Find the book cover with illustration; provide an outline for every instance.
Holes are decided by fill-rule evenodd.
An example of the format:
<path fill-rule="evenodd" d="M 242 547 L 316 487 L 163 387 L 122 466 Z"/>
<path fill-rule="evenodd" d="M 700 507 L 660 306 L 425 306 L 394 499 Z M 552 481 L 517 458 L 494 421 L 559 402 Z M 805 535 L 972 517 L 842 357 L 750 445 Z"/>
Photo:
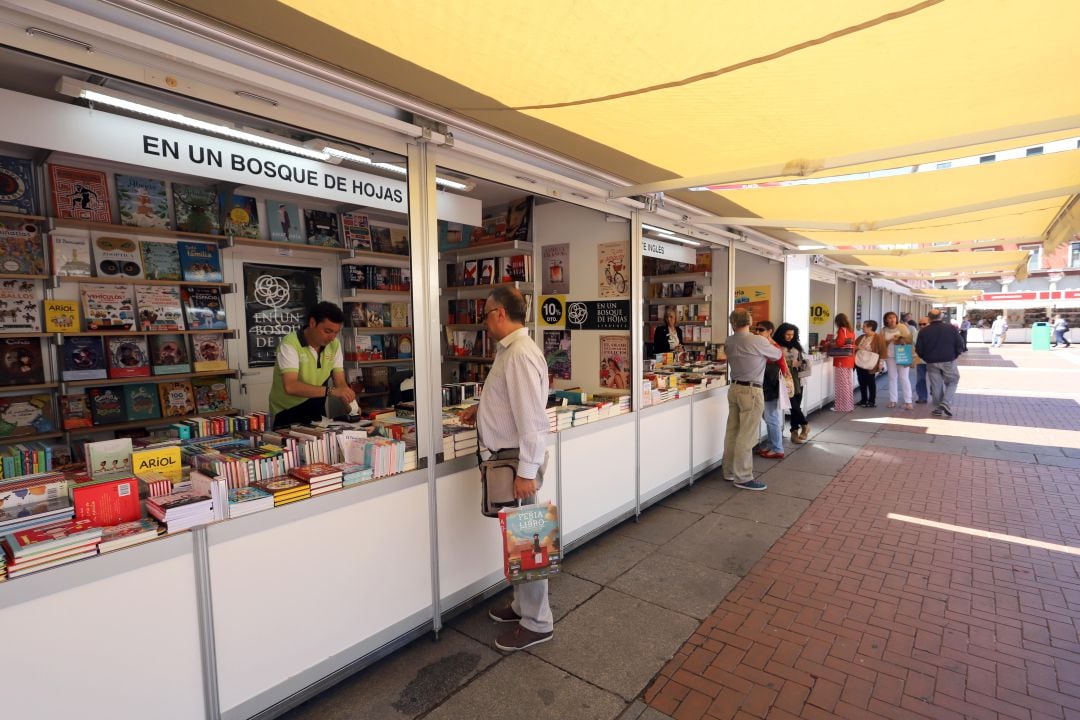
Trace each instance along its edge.
<path fill-rule="evenodd" d="M 462 269 L 460 274 L 460 278 L 463 286 L 475 286 L 478 281 L 478 260 L 467 260 L 462 263 Z"/>
<path fill-rule="evenodd" d="M 563 330 L 543 330 L 543 350 L 549 371 L 554 378 L 568 380 L 572 378 L 571 331 Z"/>
<path fill-rule="evenodd" d="M 90 406 L 89 399 L 84 392 L 60 395 L 62 414 L 62 423 L 63 429 L 68 430 L 93 426 L 93 419 Z"/>
<path fill-rule="evenodd" d="M 413 357 L 413 343 L 412 336 L 408 334 L 402 334 L 397 336 L 397 354 L 399 359 L 408 359 Z"/>
<path fill-rule="evenodd" d="M 629 349 L 630 337 L 622 335 L 618 336 L 599 336 L 600 360 L 599 382 L 601 387 L 616 389 L 628 389 L 630 364 Z"/>
<path fill-rule="evenodd" d="M 173 183 L 173 198 L 176 221 L 176 230 L 184 232 L 212 235 L 218 235 L 221 231 L 218 212 L 218 195 L 216 189 Z"/>
<path fill-rule="evenodd" d="M 191 368 L 185 336 L 177 334 L 163 334 L 149 336 L 149 349 L 152 375 L 162 375 L 182 373 L 191 373 Z"/>
<path fill-rule="evenodd" d="M 130 438 L 117 438 L 117 439 L 86 443 L 85 447 L 86 463 L 91 479 L 97 479 L 110 473 L 131 473 L 131 457 L 133 446 Z"/>
<path fill-rule="evenodd" d="M 177 246 L 182 270 L 183 280 L 193 282 L 223 282 L 223 275 L 219 248 L 216 244 L 182 241 L 178 241 Z"/>
<path fill-rule="evenodd" d="M 495 258 L 484 258 L 479 261 L 479 274 L 477 282 L 478 285 L 490 285 L 496 282 L 495 272 L 496 266 Z"/>
<path fill-rule="evenodd" d="M 224 340 L 221 335 L 211 334 L 195 334 L 191 336 L 192 342 L 193 364 L 195 372 L 219 371 L 228 369 L 228 364 Z"/>
<path fill-rule="evenodd" d="M 92 249 L 95 269 L 98 277 L 133 279 L 143 278 L 142 260 L 137 239 L 132 237 L 108 235 L 97 235 L 93 238 Z"/>
<path fill-rule="evenodd" d="M 109 378 L 117 379 L 137 377 L 148 377 L 151 373 L 147 340 L 145 336 L 109 336 L 105 338 L 108 373 Z"/>
<path fill-rule="evenodd" d="M 121 285 L 99 284 L 81 284 L 80 289 L 84 321 L 87 331 L 106 331 L 115 330 L 130 331 L 135 328 L 136 318 L 132 285 Z"/>
<path fill-rule="evenodd" d="M 504 574 L 509 583 L 519 583 L 545 579 L 558 573 L 561 567 L 561 548 L 559 542 L 559 520 L 556 506 L 550 503 L 504 508 L 498 514 L 503 537 Z"/>
<path fill-rule="evenodd" d="M 371 230 L 373 249 L 377 252 L 399 255 L 408 255 L 408 237 L 407 230 L 401 227 L 380 225 L 372 223 Z"/>
<path fill-rule="evenodd" d="M 0 273 L 19 275 L 46 275 L 46 267 L 44 251 L 44 241 L 37 223 L 15 218 L 0 218 Z"/>
<path fill-rule="evenodd" d="M 363 303 L 363 327 L 384 327 L 388 326 L 391 320 L 387 304 L 383 303 Z"/>
<path fill-rule="evenodd" d="M 531 195 L 509 203 L 507 214 L 506 241 L 528 242 L 531 237 L 531 224 L 534 199 Z"/>
<path fill-rule="evenodd" d="M 223 378 L 193 378 L 192 385 L 195 397 L 196 411 L 201 414 L 218 413 L 228 410 L 232 406 L 227 381 Z"/>
<path fill-rule="evenodd" d="M 541 254 L 543 265 L 541 282 L 542 294 L 546 295 L 555 294 L 570 294 L 570 270 L 569 255 L 570 247 L 569 243 L 553 245 L 546 245 L 541 248 Z"/>
<path fill-rule="evenodd" d="M 0 396 L 0 438 L 14 438 L 52 432 L 56 427 L 53 416 L 52 395 L 47 393 L 39 394 L 7 396 Z"/>
<path fill-rule="evenodd" d="M 224 305 L 220 288 L 215 287 L 183 286 L 180 290 L 180 295 L 188 330 L 224 330 L 228 328 Z"/>
<path fill-rule="evenodd" d="M 271 241 L 304 244 L 304 237 L 298 208 L 295 204 L 269 198 L 266 202 L 267 218 Z"/>
<path fill-rule="evenodd" d="M 42 357 L 41 340 L 37 338 L 15 337 L 2 337 L 0 341 L 0 385 L 7 386 L 43 384 L 45 380 L 44 366 Z"/>
<path fill-rule="evenodd" d="M 179 331 L 185 329 L 180 292 L 175 286 L 156 286 L 135 285 L 135 297 L 138 314 L 138 326 L 140 331 Z"/>
<path fill-rule="evenodd" d="M 112 212 L 106 176 L 103 172 L 50 164 L 49 171 L 56 216 L 62 219 L 70 219 L 100 223 L 112 223 Z"/>
<path fill-rule="evenodd" d="M 168 229 L 170 225 L 168 198 L 165 181 L 118 174 L 115 176 L 120 224 L 135 227 Z"/>
<path fill-rule="evenodd" d="M 346 248 L 365 251 L 373 251 L 372 234 L 368 216 L 364 213 L 356 212 L 342 214 L 342 227 Z"/>
<path fill-rule="evenodd" d="M 438 248 L 440 252 L 465 249 L 471 244 L 472 232 L 473 228 L 463 224 L 439 220 L 437 222 Z"/>
<path fill-rule="evenodd" d="M 62 377 L 64 381 L 102 379 L 107 378 L 107 373 L 104 341 L 102 337 L 88 336 L 72 336 L 65 339 L 64 343 L 60 345 L 62 362 Z"/>
<path fill-rule="evenodd" d="M 187 381 L 167 381 L 159 384 L 158 388 L 162 417 L 171 417 L 195 414 L 194 396 L 191 383 Z"/>
<path fill-rule="evenodd" d="M 45 332 L 52 333 L 67 333 L 80 331 L 81 323 L 79 309 L 79 302 L 74 300 L 60 300 L 46 299 L 43 303 Z"/>
<path fill-rule="evenodd" d="M 255 199 L 248 196 L 234 194 L 227 196 L 222 196 L 220 209 L 224 235 L 231 236 L 253 238 L 260 238 L 258 207 Z"/>
<path fill-rule="evenodd" d="M 621 241 L 609 243 L 602 243 L 597 245 L 598 260 L 599 297 L 615 297 L 626 296 L 629 291 L 629 271 L 628 266 L 629 242 Z"/>
<path fill-rule="evenodd" d="M 395 302 L 390 304 L 390 322 L 388 326 L 398 328 L 410 327 L 410 303 Z"/>
<path fill-rule="evenodd" d="M 303 213 L 307 244 L 328 247 L 342 247 L 338 231 L 338 221 L 336 213 L 321 210 L 305 209 Z"/>
<path fill-rule="evenodd" d="M 91 245 L 89 237 L 65 235 L 54 232 L 50 234 L 51 255 L 53 274 L 60 276 L 89 277 L 93 275 Z"/>
<path fill-rule="evenodd" d="M 127 419 L 131 421 L 154 419 L 161 417 L 161 413 L 157 388 L 154 383 L 136 383 L 123 386 L 124 403 Z"/>
<path fill-rule="evenodd" d="M 176 243 L 142 240 L 140 243 L 145 279 L 157 280 L 178 281 L 183 279 L 178 249 Z"/>
<path fill-rule="evenodd" d="M 0 212 L 14 213 L 29 215 L 38 215 L 37 193 L 32 161 L 8 156 L 0 156 Z"/>
<path fill-rule="evenodd" d="M 42 329 L 36 286 L 33 281 L 10 278 L 0 280 L 0 333 L 41 333 Z"/>

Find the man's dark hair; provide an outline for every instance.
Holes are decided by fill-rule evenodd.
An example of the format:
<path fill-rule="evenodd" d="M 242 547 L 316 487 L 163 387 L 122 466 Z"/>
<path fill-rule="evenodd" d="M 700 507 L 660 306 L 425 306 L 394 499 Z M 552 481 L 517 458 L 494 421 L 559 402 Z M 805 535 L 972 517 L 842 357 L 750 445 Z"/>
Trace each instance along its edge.
<path fill-rule="evenodd" d="M 520 290 L 514 288 L 504 287 L 500 287 L 493 290 L 489 297 L 492 302 L 504 308 L 508 318 L 514 322 L 524 324 L 526 312 L 526 301 Z"/>
<path fill-rule="evenodd" d="M 869 327 L 872 332 L 876 332 L 878 328 L 878 323 L 874 320 L 871 319 L 864 322 L 864 326 Z"/>
<path fill-rule="evenodd" d="M 327 301 L 322 301 L 311 308 L 308 315 L 309 325 L 311 320 L 314 319 L 316 325 L 325 320 L 338 324 L 344 324 L 345 318 L 342 309 L 335 304 Z"/>

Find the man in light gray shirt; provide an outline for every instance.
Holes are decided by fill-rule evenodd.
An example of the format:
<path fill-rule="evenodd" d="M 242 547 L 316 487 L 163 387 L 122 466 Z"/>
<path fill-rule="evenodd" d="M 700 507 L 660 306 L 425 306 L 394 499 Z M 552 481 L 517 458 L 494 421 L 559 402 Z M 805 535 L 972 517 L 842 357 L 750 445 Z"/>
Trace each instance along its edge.
<path fill-rule="evenodd" d="M 515 497 L 527 504 L 533 503 L 541 482 L 549 423 L 545 411 L 548 393 L 548 368 L 543 354 L 524 327 L 526 304 L 520 290 L 497 287 L 485 301 L 483 324 L 497 344 L 495 360 L 484 385 L 480 403 L 461 415 L 464 422 L 476 422 L 483 453 L 514 448 L 518 450 L 517 476 L 514 485 Z M 513 602 L 489 611 L 490 618 L 501 623 L 514 623 L 514 627 L 500 634 L 495 643 L 499 649 L 507 651 L 520 650 L 550 640 L 553 635 L 553 616 L 549 605 L 547 579 L 514 585 Z"/>
<path fill-rule="evenodd" d="M 752 322 L 751 314 L 746 309 L 736 309 L 728 316 L 734 333 L 725 339 L 729 383 L 728 396 L 729 407 L 722 464 L 723 477 L 741 489 L 761 491 L 766 489 L 767 485 L 753 478 L 753 448 L 760 434 L 760 424 L 764 408 L 764 399 L 762 385 L 767 361 L 779 359 L 782 351 L 765 338 L 750 333 L 749 328 Z"/>

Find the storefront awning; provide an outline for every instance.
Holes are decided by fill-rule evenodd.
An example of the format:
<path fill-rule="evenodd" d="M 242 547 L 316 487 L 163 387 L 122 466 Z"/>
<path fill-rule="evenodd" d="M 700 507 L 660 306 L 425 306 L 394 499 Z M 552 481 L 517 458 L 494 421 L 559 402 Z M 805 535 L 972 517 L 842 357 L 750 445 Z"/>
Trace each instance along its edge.
<path fill-rule="evenodd" d="M 978 253 L 944 252 L 895 255 L 881 254 L 834 254 L 829 257 L 842 266 L 856 269 L 886 272 L 894 271 L 902 273 L 917 272 L 934 272 L 991 270 L 1010 273 L 1019 272 L 1019 267 L 1026 267 L 1029 255 L 1027 251 L 991 251 Z"/>
<path fill-rule="evenodd" d="M 913 295 L 922 298 L 928 299 L 934 302 L 945 303 L 962 303 L 976 300 L 983 294 L 982 290 L 933 289 L 932 289 L 913 290 Z"/>

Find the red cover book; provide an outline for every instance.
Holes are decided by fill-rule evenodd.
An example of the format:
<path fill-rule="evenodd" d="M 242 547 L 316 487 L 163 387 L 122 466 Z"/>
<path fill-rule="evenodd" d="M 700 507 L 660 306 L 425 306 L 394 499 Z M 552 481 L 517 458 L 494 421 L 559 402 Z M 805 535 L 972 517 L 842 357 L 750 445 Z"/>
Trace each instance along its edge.
<path fill-rule="evenodd" d="M 108 481 L 83 485 L 76 485 L 72 490 L 76 520 L 89 520 L 91 527 L 107 527 L 140 519 L 141 513 L 137 479 L 132 476 Z"/>
<path fill-rule="evenodd" d="M 80 545 L 100 538 L 102 533 L 101 529 L 92 527 L 88 520 L 75 520 L 21 530 L 4 536 L 5 543 L 13 559 L 21 558 L 30 555 L 50 553 L 65 547 Z"/>
<path fill-rule="evenodd" d="M 112 213 L 105 173 L 98 171 L 49 164 L 49 169 L 55 207 L 57 217 L 104 223 L 112 223 Z"/>
<path fill-rule="evenodd" d="M 309 483 L 317 481 L 326 478 L 341 475 L 340 469 L 336 468 L 331 465 L 319 462 L 291 469 L 288 473 L 294 477 Z"/>

